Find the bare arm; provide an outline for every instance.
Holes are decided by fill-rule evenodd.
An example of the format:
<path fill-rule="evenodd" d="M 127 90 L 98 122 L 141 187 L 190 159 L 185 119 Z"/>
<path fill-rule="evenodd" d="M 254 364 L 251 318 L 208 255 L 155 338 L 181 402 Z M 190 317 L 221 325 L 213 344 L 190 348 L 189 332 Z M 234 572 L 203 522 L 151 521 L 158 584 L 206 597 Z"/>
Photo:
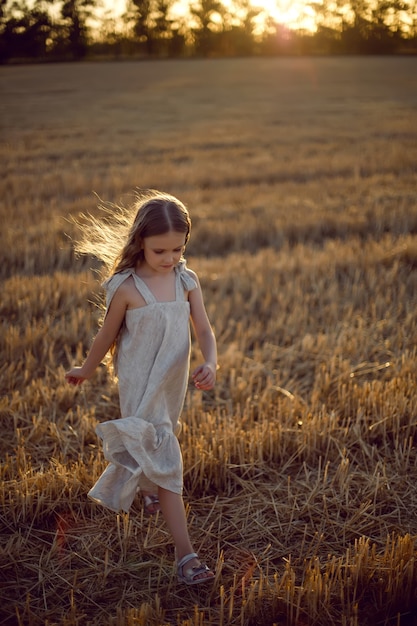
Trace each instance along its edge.
<path fill-rule="evenodd" d="M 127 302 L 125 297 L 123 288 L 119 288 L 116 292 L 113 298 L 103 323 L 92 344 L 88 354 L 82 366 L 78 367 L 74 367 L 65 374 L 65 377 L 68 382 L 75 385 L 80 384 L 85 380 L 90 378 L 107 353 L 116 338 L 124 318 L 127 306 Z"/>
<path fill-rule="evenodd" d="M 192 374 L 195 386 L 200 389 L 205 390 L 213 389 L 216 380 L 217 358 L 217 350 L 215 337 L 206 312 L 200 284 L 196 273 L 189 271 L 197 283 L 198 287 L 189 292 L 189 297 L 192 325 L 201 351 L 204 359 L 204 363 L 196 368 Z"/>

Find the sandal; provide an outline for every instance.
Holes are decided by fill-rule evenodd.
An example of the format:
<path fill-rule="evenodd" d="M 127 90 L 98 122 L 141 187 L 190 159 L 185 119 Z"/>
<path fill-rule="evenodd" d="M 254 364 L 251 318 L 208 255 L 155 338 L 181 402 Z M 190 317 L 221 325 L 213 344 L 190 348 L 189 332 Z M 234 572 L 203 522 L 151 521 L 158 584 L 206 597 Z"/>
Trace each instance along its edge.
<path fill-rule="evenodd" d="M 214 579 L 214 575 L 211 571 L 206 565 L 202 563 L 198 566 L 195 566 L 184 570 L 184 566 L 190 561 L 196 558 L 198 559 L 198 555 L 194 552 L 183 557 L 177 564 L 177 568 L 178 580 L 188 585 L 194 585 L 211 581 Z M 213 575 L 207 576 L 200 578 L 196 578 L 201 574 L 206 573 L 209 572 Z"/>
<path fill-rule="evenodd" d="M 143 496 L 144 506 L 145 512 L 149 515 L 155 515 L 157 512 L 161 510 L 158 496 L 154 494 L 144 494 Z"/>

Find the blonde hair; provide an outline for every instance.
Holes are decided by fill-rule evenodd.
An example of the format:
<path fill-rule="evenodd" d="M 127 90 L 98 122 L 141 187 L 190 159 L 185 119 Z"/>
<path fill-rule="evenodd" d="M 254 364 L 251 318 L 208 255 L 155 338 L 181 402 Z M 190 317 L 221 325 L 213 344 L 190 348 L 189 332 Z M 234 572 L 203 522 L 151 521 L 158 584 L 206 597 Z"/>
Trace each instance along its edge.
<path fill-rule="evenodd" d="M 136 191 L 136 198 L 131 207 L 127 207 L 110 204 L 100 204 L 99 208 L 103 211 L 103 215 L 100 219 L 91 215 L 83 216 L 84 226 L 82 239 L 75 243 L 75 248 L 78 253 L 93 255 L 104 264 L 104 274 L 110 275 L 135 266 L 143 260 L 142 242 L 147 237 L 164 234 L 171 231 L 185 233 L 185 245 L 188 241 L 191 229 L 191 222 L 188 211 L 184 204 L 172 195 L 154 190 Z"/>

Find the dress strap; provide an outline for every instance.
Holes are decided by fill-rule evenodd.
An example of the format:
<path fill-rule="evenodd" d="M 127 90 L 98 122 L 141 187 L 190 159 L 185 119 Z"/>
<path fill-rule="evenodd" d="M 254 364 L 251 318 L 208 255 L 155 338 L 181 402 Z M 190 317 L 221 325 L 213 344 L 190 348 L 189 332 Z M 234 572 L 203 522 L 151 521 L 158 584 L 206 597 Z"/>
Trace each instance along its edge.
<path fill-rule="evenodd" d="M 143 280 L 133 271 L 132 275 L 137 289 L 145 301 L 147 305 L 157 302 L 155 297 L 149 288 Z"/>
<path fill-rule="evenodd" d="M 129 268 L 113 275 L 101 284 L 106 292 L 106 308 L 108 309 L 112 299 L 119 286 L 130 276 L 134 278 L 135 286 L 147 304 L 152 304 L 158 302 L 152 292 L 144 281 L 136 273 L 133 268 Z M 175 268 L 175 281 L 176 301 L 185 301 L 185 291 L 190 291 L 197 288 L 197 283 L 187 271 L 185 260 L 181 260 Z"/>
<path fill-rule="evenodd" d="M 186 266 L 186 261 L 182 259 L 178 264 L 175 269 L 176 275 L 176 301 L 185 301 L 185 291 L 190 291 L 197 288 L 197 284 L 195 280 L 188 274 Z"/>
<path fill-rule="evenodd" d="M 105 289 L 106 295 L 106 308 L 108 309 L 111 302 L 115 293 L 121 284 L 131 275 L 133 270 L 127 269 L 112 275 L 106 280 L 102 283 L 102 287 Z"/>
<path fill-rule="evenodd" d="M 114 295 L 117 290 L 120 286 L 129 276 L 133 277 L 137 289 L 147 304 L 151 304 L 156 302 L 156 300 L 152 293 L 145 283 L 136 273 L 133 268 L 129 268 L 113 275 L 101 284 L 106 291 L 106 309 L 108 309 Z"/>

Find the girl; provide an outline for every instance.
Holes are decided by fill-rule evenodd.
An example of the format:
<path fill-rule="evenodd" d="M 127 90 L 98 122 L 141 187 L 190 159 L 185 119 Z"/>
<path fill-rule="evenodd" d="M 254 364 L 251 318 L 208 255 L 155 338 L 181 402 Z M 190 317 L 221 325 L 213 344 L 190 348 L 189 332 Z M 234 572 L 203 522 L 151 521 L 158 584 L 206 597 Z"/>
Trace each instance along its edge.
<path fill-rule="evenodd" d="M 190 235 L 191 224 L 188 212 L 182 203 L 168 194 L 152 191 L 137 197 L 133 222 L 125 209 L 114 207 L 114 219 L 100 222 L 94 219 L 77 249 L 82 252 L 91 252 L 103 260 L 106 267 L 112 269 L 110 277 L 103 283 L 106 293 L 106 314 L 102 325 L 82 366 L 73 368 L 64 375 L 69 383 L 77 385 L 90 378 L 109 350 L 113 351 L 113 361 L 118 378 L 121 418 L 98 424 L 96 431 L 103 442 L 104 454 L 109 464 L 88 495 L 95 501 L 115 511 L 128 511 L 138 490 L 142 493 L 151 513 L 160 507 L 175 544 L 179 580 L 189 585 L 203 583 L 213 579 L 214 573 L 199 560 L 190 542 L 182 496 L 183 481 L 181 452 L 178 441 L 179 419 L 188 383 L 190 344 L 189 318 L 205 361 L 192 372 L 193 385 L 202 390 L 211 390 L 215 383 L 217 359 L 215 338 L 207 316 L 197 275 L 186 267 L 183 254 Z"/>

